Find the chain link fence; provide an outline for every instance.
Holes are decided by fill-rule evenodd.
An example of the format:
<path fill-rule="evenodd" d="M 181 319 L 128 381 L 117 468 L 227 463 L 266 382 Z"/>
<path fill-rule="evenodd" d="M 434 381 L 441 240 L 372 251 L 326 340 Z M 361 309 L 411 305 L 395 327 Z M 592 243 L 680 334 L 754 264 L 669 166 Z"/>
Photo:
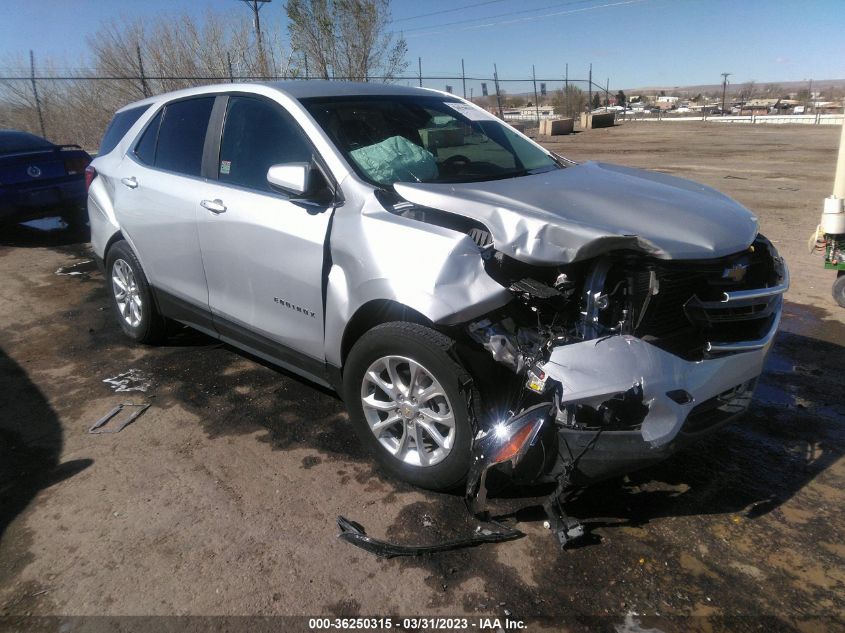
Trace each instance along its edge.
<path fill-rule="evenodd" d="M 0 128 L 20 129 L 36 133 L 60 144 L 73 143 L 93 151 L 99 146 L 101 136 L 115 111 L 126 104 L 149 96 L 183 88 L 219 83 L 290 80 L 290 76 L 253 76 L 237 74 L 229 63 L 223 74 L 200 76 L 147 76 L 141 67 L 137 75 L 117 76 L 99 76 L 89 72 L 39 73 L 31 56 L 29 76 L 19 73 L 0 76 Z M 523 124 L 527 128 L 537 127 L 542 119 L 576 116 L 597 104 L 606 105 L 613 100 L 614 91 L 609 89 L 609 80 L 604 87 L 588 78 L 568 77 L 568 69 L 558 77 L 499 78 L 497 71 L 490 76 L 460 74 L 450 75 L 424 75 L 420 64 L 418 73 L 395 77 L 367 77 L 368 81 L 429 88 L 448 92 L 470 100 L 509 122 Z M 316 79 L 304 77 L 295 80 L 306 81 Z M 332 80 L 348 80 L 342 76 Z"/>

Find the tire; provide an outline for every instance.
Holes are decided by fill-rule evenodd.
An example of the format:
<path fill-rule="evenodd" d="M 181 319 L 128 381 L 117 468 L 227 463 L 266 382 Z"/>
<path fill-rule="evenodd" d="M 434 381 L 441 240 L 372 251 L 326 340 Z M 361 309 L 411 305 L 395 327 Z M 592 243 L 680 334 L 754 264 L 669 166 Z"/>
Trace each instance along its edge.
<path fill-rule="evenodd" d="M 839 306 L 845 308 L 845 271 L 840 271 L 837 278 L 834 282 L 832 289 L 832 294 Z"/>
<path fill-rule="evenodd" d="M 108 252 L 106 262 L 106 282 L 110 297 L 113 311 L 124 333 L 134 341 L 146 344 L 154 344 L 164 340 L 166 329 L 166 319 L 158 312 L 151 289 L 139 261 L 126 241 L 120 240 L 112 245 Z M 121 285 L 129 287 L 129 298 L 125 301 L 120 301 Z"/>
<path fill-rule="evenodd" d="M 470 414 L 470 402 L 478 402 L 470 375 L 450 354 L 455 342 L 441 333 L 416 323 L 390 322 L 369 330 L 352 347 L 344 369 L 344 397 L 357 435 L 386 471 L 397 478 L 422 488 L 441 491 L 453 489 L 464 482 L 471 463 L 471 451 L 475 416 Z M 414 371 L 416 384 L 412 392 L 407 391 Z"/>

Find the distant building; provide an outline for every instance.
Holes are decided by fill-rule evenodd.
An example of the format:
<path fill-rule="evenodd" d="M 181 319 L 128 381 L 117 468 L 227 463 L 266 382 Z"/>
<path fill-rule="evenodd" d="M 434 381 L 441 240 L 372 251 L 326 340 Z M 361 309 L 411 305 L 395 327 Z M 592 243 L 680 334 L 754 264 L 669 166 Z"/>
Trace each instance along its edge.
<path fill-rule="evenodd" d="M 505 120 L 512 119 L 516 120 L 529 119 L 535 119 L 539 113 L 540 118 L 548 118 L 554 116 L 554 108 L 549 105 L 543 105 L 536 109 L 534 106 L 518 108 L 508 108 L 503 110 L 503 116 Z"/>

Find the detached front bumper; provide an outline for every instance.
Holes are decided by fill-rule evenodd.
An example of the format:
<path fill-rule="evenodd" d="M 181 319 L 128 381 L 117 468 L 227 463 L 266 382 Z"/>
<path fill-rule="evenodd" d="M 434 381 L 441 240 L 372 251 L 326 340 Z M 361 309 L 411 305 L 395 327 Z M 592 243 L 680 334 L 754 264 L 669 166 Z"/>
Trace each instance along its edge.
<path fill-rule="evenodd" d="M 573 474 L 573 482 L 588 483 L 641 468 L 660 461 L 698 437 L 721 426 L 747 410 L 758 378 L 771 348 L 780 317 L 779 311 L 773 318 L 768 335 L 742 351 L 696 361 L 685 360 L 638 338 L 622 335 L 586 341 L 556 348 L 542 368 L 549 378 L 559 382 L 562 388 L 561 413 L 557 416 L 562 455 L 582 455 Z M 597 419 L 615 403 L 621 402 L 634 393 L 645 415 L 626 421 L 624 412 L 615 414 L 615 425 L 603 428 L 581 423 L 576 412 L 597 412 L 589 418 Z"/>

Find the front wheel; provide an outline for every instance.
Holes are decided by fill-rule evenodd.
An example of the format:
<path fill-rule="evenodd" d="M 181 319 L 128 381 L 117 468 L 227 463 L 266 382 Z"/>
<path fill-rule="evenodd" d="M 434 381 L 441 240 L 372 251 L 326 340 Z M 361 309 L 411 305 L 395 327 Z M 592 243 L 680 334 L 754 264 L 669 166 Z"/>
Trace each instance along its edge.
<path fill-rule="evenodd" d="M 435 490 L 450 490 L 464 481 L 470 466 L 473 425 L 470 409 L 472 382 L 466 370 L 449 354 L 455 344 L 448 336 L 416 323 L 392 322 L 375 327 L 360 338 L 351 350 L 344 371 L 344 397 L 358 436 L 388 473 L 417 486 Z"/>

